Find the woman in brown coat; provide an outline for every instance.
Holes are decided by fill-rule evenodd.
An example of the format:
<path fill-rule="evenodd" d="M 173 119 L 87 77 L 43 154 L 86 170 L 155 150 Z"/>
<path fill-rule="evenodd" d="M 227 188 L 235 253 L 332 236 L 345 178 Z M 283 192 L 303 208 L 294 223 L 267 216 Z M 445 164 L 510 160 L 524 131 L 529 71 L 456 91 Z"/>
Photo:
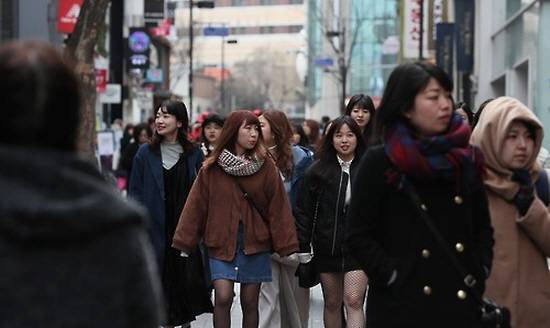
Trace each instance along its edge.
<path fill-rule="evenodd" d="M 487 170 L 487 175 L 485 179 L 495 240 L 492 270 L 486 286 L 486 296 L 511 309 L 512 328 L 524 328 L 550 327 L 550 274 L 546 259 L 550 254 L 550 215 L 548 209 L 536 194 L 534 184 L 538 177 L 541 169 L 536 160 L 543 137 L 543 129 L 541 123 L 531 111 L 516 99 L 508 97 L 500 97 L 490 102 L 485 108 L 471 136 L 471 143 L 479 146 L 485 155 Z"/>
<path fill-rule="evenodd" d="M 230 114 L 225 123 L 217 146 L 201 168 L 189 195 L 174 235 L 173 246 L 182 251 L 182 257 L 193 249 L 202 238 L 208 250 L 211 275 L 215 291 L 214 327 L 231 327 L 230 311 L 233 300 L 234 281 L 241 284 L 241 305 L 243 312 L 243 327 L 258 327 L 258 297 L 261 283 L 271 281 L 271 252 L 275 251 L 281 256 L 287 256 L 297 251 L 298 244 L 294 222 L 290 206 L 279 171 L 272 160 L 268 158 L 263 146 L 260 124 L 257 117 L 248 111 L 238 111 Z"/>

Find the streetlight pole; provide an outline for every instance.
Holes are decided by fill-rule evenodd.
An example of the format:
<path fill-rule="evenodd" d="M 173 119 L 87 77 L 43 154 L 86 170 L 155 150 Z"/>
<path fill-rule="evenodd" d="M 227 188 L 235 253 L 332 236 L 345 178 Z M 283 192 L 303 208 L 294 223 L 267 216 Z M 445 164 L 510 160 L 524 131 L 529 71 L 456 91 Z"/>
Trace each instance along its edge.
<path fill-rule="evenodd" d="M 420 30 L 419 41 L 419 56 L 418 58 L 420 62 L 424 59 L 423 56 L 423 45 L 424 23 L 424 0 L 420 0 L 419 4 L 420 6 L 419 14 L 420 16 L 420 24 L 419 32 Z"/>
<path fill-rule="evenodd" d="M 224 115 L 226 113 L 225 110 L 225 88 L 224 84 L 225 78 L 225 43 L 231 44 L 235 44 L 239 41 L 235 40 L 225 40 L 225 36 L 222 36 L 221 51 L 221 68 L 220 93 L 221 111 Z"/>
<path fill-rule="evenodd" d="M 195 5 L 199 8 L 214 8 L 214 1 L 210 0 L 211 1 L 200 1 L 194 2 L 193 0 L 189 0 L 189 79 L 188 83 L 189 101 L 189 121 L 192 122 L 193 104 L 193 41 L 194 37 L 193 32 L 193 8 Z"/>
<path fill-rule="evenodd" d="M 225 89 L 224 85 L 225 75 L 225 59 L 225 54 L 224 50 L 225 46 L 225 36 L 222 36 L 221 49 L 221 72 L 220 89 L 221 87 L 220 94 L 220 99 L 221 111 L 224 115 L 225 113 L 225 102 L 224 104 L 225 96 Z"/>
<path fill-rule="evenodd" d="M 189 0 L 189 69 L 188 82 L 189 104 L 189 121 L 192 122 L 193 108 L 193 7 L 194 5 L 193 0 Z"/>

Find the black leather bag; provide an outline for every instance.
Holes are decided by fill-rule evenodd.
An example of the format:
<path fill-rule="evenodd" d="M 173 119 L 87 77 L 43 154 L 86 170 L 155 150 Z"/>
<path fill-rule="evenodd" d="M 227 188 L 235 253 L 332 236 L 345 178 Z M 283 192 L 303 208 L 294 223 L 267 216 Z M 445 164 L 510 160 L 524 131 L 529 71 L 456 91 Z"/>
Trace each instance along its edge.
<path fill-rule="evenodd" d="M 320 283 L 320 274 L 316 267 L 313 257 L 309 262 L 305 263 L 300 263 L 295 274 L 298 278 L 299 282 L 299 286 L 303 288 L 312 288 Z M 316 202 L 313 220 L 312 229 L 312 233 L 314 233 L 317 220 L 318 211 L 319 203 L 319 195 Z"/>
<path fill-rule="evenodd" d="M 475 288 L 476 280 L 471 274 L 469 274 L 450 249 L 444 238 L 441 234 L 424 209 L 421 201 L 413 186 L 409 184 L 408 189 L 409 196 L 416 208 L 419 215 L 423 220 L 450 261 L 458 274 L 463 278 L 464 284 L 468 287 L 478 303 L 480 307 L 480 328 L 511 328 L 510 311 L 506 307 L 497 305 L 495 302 L 486 298 L 483 298 L 479 291 Z"/>
<path fill-rule="evenodd" d="M 481 328 L 510 328 L 511 317 L 510 312 L 506 307 L 499 306 L 494 302 L 490 299 L 484 298 L 482 303 L 481 310 Z"/>
<path fill-rule="evenodd" d="M 298 267 L 295 275 L 298 276 L 299 286 L 303 288 L 312 288 L 320 283 L 320 275 L 316 268 L 313 259 L 307 263 L 301 263 Z"/>

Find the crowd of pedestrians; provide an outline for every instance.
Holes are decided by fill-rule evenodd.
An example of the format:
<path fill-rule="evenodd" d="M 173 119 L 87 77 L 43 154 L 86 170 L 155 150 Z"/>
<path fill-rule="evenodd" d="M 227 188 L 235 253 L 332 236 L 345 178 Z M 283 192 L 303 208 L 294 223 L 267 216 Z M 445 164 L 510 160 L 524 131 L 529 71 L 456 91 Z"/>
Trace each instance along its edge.
<path fill-rule="evenodd" d="M 230 327 L 235 283 L 239 283 L 243 327 L 306 328 L 309 321 L 309 289 L 300 283 L 305 268 L 317 274 L 323 295 L 324 327 L 497 327 L 550 327 L 550 275 L 547 262 L 550 251 L 550 190 L 545 165 L 542 122 L 523 104 L 510 96 L 487 100 L 474 114 L 467 104 L 453 102 L 453 83 L 442 69 L 430 63 L 402 64 L 391 73 L 378 109 L 368 95 L 360 94 L 350 97 L 343 116 L 318 121 L 291 122 L 282 111 L 235 111 L 225 117 L 211 112 L 192 133 L 185 103 L 169 99 L 156 108 L 153 121 L 133 126 L 127 131 L 118 172 L 128 178 L 127 199 L 106 183 L 95 167 L 76 155 L 80 92 L 72 68 L 52 47 L 36 42 L 14 42 L 0 47 L 1 105 L 6 115 L 0 122 L 0 262 L 0 326 L 97 327 L 187 327 L 202 313 L 213 313 L 213 327 Z M 490 299 L 502 309 L 493 313 L 480 296 Z"/>

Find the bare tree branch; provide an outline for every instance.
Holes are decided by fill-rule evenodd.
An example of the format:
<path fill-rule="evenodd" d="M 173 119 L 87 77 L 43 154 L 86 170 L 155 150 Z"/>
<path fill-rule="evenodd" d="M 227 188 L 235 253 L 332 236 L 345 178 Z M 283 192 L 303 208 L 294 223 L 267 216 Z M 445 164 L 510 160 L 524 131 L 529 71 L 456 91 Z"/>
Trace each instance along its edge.
<path fill-rule="evenodd" d="M 363 24 L 367 19 L 360 15 L 360 11 L 358 7 L 354 6 L 353 11 L 356 17 L 356 23 L 352 24 L 351 19 L 342 15 L 342 8 L 334 8 L 334 2 L 330 0 L 324 3 L 331 6 L 333 17 L 327 18 L 322 8 L 315 8 L 314 15 L 318 22 L 324 37 L 335 56 L 337 60 L 337 70 L 324 70 L 332 75 L 340 85 L 339 91 L 340 105 L 342 114 L 345 108 L 345 100 L 347 92 L 346 86 L 349 72 L 351 68 L 354 51 Z M 337 26 L 336 31 L 333 26 L 335 23 Z"/>
<path fill-rule="evenodd" d="M 355 16 L 358 17 L 358 18 L 353 31 L 352 32 L 352 36 L 351 40 L 350 47 L 347 58 L 346 59 L 346 66 L 350 67 L 353 54 L 354 50 L 357 43 L 358 36 L 362 26 L 366 20 L 366 18 L 364 17 L 360 17 L 359 12 L 360 12 L 358 8 L 354 6 L 354 10 L 356 14 Z"/>

